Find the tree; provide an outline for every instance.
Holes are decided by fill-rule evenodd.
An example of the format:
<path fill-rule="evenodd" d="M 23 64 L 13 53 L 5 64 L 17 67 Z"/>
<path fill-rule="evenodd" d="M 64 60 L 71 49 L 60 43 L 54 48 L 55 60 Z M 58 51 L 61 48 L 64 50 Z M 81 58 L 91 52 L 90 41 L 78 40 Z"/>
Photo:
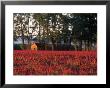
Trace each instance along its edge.
<path fill-rule="evenodd" d="M 13 15 L 14 29 L 14 38 L 18 39 L 16 38 L 21 37 L 23 46 L 24 49 L 24 43 L 25 37 L 28 33 L 27 34 L 28 30 L 27 32 L 28 22 L 29 24 L 27 17 L 28 15 L 29 17 L 29 14 L 21 13 L 14 13 Z"/>
<path fill-rule="evenodd" d="M 82 50 L 82 47 L 84 44 L 82 44 L 84 40 L 85 45 L 85 47 L 86 45 L 89 51 L 91 49 L 91 46 L 90 49 L 89 48 L 89 47 L 92 43 L 94 39 L 94 42 L 96 42 L 96 38 L 97 28 L 97 20 L 96 22 L 97 15 L 95 14 L 90 14 L 92 13 L 88 14 L 90 13 L 84 14 L 80 13 L 82 14 L 72 14 L 75 16 L 70 20 L 72 25 L 73 25 L 72 33 L 73 39 L 78 41 L 79 45 L 79 50 Z M 86 44 L 87 41 L 87 45 Z M 85 48 L 86 51 L 86 47 Z"/>
<path fill-rule="evenodd" d="M 48 50 L 50 46 L 49 44 L 51 43 L 52 50 L 58 50 L 58 45 L 60 48 L 60 50 L 90 50 L 95 47 L 92 45 L 96 45 L 97 35 L 97 14 L 93 13 L 14 13 L 13 17 L 14 27 L 14 40 L 19 39 L 17 38 L 21 37 L 23 45 L 24 47 L 24 41 L 27 40 L 29 45 L 30 43 L 30 42 L 34 40 L 35 41 L 39 43 L 39 45 L 40 45 L 44 44 L 45 48 L 43 49 L 47 50 L 46 49 Z M 41 48 L 42 47 L 38 48 L 41 49 Z"/>

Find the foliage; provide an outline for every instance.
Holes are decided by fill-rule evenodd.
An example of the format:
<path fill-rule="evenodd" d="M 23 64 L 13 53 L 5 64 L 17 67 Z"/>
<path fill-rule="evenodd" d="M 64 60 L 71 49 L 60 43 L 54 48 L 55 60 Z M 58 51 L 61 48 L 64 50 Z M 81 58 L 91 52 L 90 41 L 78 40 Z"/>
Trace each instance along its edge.
<path fill-rule="evenodd" d="M 13 19 L 14 25 L 14 40 L 16 40 L 19 36 L 20 38 L 21 36 L 23 45 L 25 40 L 28 40 L 28 44 L 33 40 L 38 43 L 44 43 L 45 45 L 45 50 L 48 50 L 48 48 L 46 48 L 46 44 L 51 44 L 52 50 L 55 50 L 55 47 L 59 44 L 67 46 L 70 46 L 68 50 L 70 49 L 72 45 L 75 47 L 75 50 L 90 50 L 95 49 L 96 51 L 97 37 L 97 14 L 95 13 L 60 13 L 14 13 L 13 15 L 14 17 L 14 21 Z M 62 47 L 61 51 L 63 49 Z"/>

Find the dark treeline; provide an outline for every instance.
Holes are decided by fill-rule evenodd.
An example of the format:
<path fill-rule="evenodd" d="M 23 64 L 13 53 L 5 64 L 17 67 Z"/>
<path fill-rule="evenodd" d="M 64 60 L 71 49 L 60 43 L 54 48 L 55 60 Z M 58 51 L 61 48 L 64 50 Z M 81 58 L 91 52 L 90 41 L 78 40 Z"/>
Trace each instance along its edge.
<path fill-rule="evenodd" d="M 97 40 L 97 14 L 95 13 L 14 13 L 13 15 L 13 19 L 14 37 L 14 45 L 22 45 L 22 49 L 26 49 L 26 46 L 30 46 L 31 42 L 33 42 L 33 41 L 38 45 L 38 49 L 41 50 L 96 50 Z M 21 40 L 21 44 L 20 42 Z M 16 42 L 18 43 L 15 43 Z"/>

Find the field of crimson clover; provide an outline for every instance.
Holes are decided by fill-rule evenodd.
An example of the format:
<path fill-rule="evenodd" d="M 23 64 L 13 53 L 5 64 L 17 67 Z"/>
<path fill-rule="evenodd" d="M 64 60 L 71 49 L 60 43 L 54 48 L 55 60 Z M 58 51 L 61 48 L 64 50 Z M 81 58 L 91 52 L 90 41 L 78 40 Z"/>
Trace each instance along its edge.
<path fill-rule="evenodd" d="M 97 75 L 97 55 L 96 51 L 43 51 L 21 50 L 14 50 L 14 70 L 13 74 L 16 75 Z"/>

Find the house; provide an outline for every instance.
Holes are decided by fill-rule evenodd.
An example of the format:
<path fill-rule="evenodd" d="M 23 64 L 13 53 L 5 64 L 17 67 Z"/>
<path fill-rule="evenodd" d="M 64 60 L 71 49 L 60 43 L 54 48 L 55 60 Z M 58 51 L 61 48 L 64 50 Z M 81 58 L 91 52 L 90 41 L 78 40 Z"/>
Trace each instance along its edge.
<path fill-rule="evenodd" d="M 34 43 L 32 43 L 31 46 L 31 50 L 38 50 L 38 48 L 36 44 Z"/>

